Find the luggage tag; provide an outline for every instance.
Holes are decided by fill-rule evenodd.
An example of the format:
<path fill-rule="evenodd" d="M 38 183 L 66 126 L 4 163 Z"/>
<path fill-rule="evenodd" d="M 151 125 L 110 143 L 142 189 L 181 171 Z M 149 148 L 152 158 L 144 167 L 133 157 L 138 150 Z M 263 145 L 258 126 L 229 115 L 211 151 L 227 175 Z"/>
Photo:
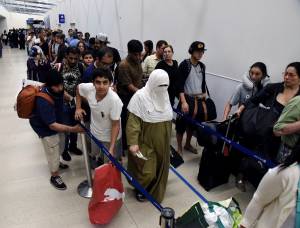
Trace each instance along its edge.
<path fill-rule="evenodd" d="M 146 161 L 149 159 L 147 158 L 139 151 L 135 154 L 138 158 L 145 160 Z"/>

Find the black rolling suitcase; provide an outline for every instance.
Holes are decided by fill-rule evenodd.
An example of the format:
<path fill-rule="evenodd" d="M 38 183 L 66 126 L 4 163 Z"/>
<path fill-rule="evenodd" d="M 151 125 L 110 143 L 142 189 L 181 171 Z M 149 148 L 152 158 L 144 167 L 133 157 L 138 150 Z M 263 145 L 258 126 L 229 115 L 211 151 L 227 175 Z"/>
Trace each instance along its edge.
<path fill-rule="evenodd" d="M 201 143 L 204 147 L 201 158 L 198 176 L 198 180 L 201 186 L 207 191 L 211 190 L 213 188 L 228 182 L 229 177 L 231 173 L 230 160 L 229 154 L 230 146 L 225 144 L 225 142 L 212 136 L 208 141 L 207 132 L 205 138 L 206 142 L 203 141 L 203 137 L 202 137 L 204 132 L 200 132 L 197 136 L 198 141 L 201 141 Z M 236 117 L 230 117 L 229 119 L 223 122 L 214 122 L 215 126 L 213 128 L 227 137 L 234 138 L 234 128 L 236 121 Z"/>

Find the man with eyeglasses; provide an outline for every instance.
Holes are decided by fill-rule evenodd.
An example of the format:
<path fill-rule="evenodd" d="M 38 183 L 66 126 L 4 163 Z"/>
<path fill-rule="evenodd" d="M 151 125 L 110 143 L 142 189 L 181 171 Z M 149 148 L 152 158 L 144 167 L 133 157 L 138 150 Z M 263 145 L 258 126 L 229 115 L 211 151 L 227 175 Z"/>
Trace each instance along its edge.
<path fill-rule="evenodd" d="M 111 43 L 110 42 L 108 39 L 108 35 L 104 33 L 100 33 L 96 35 L 96 42 L 100 49 L 105 48 L 109 48 L 111 51 L 113 55 L 113 62 L 110 67 L 112 72 L 114 72 L 117 65 L 121 62 L 121 58 L 119 52 L 116 48 L 107 45 Z"/>
<path fill-rule="evenodd" d="M 92 82 L 92 74 L 95 69 L 100 68 L 110 68 L 113 63 L 113 54 L 110 48 L 106 47 L 95 52 L 95 62 L 88 67 L 85 71 L 82 79 L 83 83 L 88 83 Z"/>

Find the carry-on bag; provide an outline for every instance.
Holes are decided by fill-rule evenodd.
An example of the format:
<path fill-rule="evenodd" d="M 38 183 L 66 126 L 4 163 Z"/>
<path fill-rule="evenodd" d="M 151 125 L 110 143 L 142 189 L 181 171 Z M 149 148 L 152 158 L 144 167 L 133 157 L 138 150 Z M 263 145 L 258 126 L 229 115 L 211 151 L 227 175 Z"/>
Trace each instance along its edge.
<path fill-rule="evenodd" d="M 204 203 L 197 202 L 187 211 L 180 217 L 176 219 L 176 228 L 205 228 L 209 227 L 218 228 L 238 228 L 242 218 L 242 214 L 239 205 L 236 200 L 233 198 L 225 201 L 219 202 L 213 202 L 209 201 L 208 204 Z"/>
<path fill-rule="evenodd" d="M 206 145 L 203 150 L 199 166 L 199 171 L 197 179 L 202 187 L 207 191 L 211 190 L 213 188 L 223 184 L 227 183 L 231 172 L 231 162 L 229 154 L 230 149 L 230 145 L 228 145 L 223 141 L 211 135 L 210 137 L 205 137 L 205 139 L 210 141 L 203 142 L 204 145 Z M 220 130 L 220 133 L 224 133 L 225 137 L 234 137 L 234 126 L 236 122 L 236 116 L 231 116 L 229 119 L 223 122 L 219 123 L 214 130 Z M 201 135 L 209 133 L 205 132 L 205 133 L 202 132 L 197 135 L 199 142 Z"/>
<path fill-rule="evenodd" d="M 91 200 L 90 200 L 88 209 L 90 222 L 93 224 L 108 224 L 113 218 L 117 213 L 122 206 L 125 195 L 120 172 L 111 164 L 105 164 L 95 169 L 95 173 L 93 183 L 93 192 Z"/>

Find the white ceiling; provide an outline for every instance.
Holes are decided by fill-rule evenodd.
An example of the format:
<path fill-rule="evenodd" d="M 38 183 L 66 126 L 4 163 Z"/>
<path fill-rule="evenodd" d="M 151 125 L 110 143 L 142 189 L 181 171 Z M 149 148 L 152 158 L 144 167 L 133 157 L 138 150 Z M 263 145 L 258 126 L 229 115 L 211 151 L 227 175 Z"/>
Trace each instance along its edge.
<path fill-rule="evenodd" d="M 19 13 L 37 15 L 41 15 L 46 13 L 54 7 L 60 0 L 0 0 L 0 5 L 1 5 L 11 12 L 15 12 Z"/>

